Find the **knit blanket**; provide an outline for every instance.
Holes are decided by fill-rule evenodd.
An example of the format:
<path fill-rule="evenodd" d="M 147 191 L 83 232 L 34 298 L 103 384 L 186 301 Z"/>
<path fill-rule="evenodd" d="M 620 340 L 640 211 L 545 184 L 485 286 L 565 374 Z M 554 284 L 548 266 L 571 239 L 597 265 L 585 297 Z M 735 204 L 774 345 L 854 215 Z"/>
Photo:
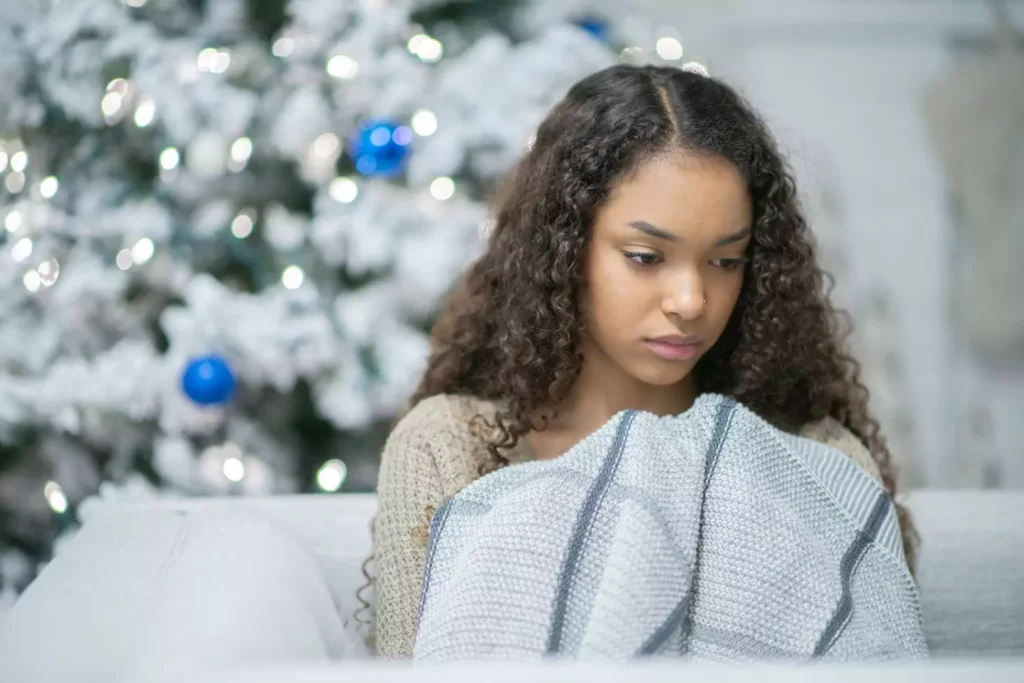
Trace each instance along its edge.
<path fill-rule="evenodd" d="M 894 506 L 882 487 L 840 451 L 780 431 L 728 398 L 705 394 L 683 415 L 661 418 L 643 412 L 623 411 L 558 459 L 517 464 L 484 476 L 441 506 L 432 518 L 414 657 L 421 660 L 577 658 L 621 658 L 651 655 L 722 661 L 777 659 L 882 659 L 927 657 L 917 591 L 905 562 Z"/>

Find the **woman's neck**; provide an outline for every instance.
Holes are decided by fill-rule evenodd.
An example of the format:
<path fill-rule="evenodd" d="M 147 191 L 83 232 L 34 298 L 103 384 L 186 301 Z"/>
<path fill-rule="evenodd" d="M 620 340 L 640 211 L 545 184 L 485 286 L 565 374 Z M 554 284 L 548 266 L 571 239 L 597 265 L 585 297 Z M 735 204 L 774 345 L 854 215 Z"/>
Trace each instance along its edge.
<path fill-rule="evenodd" d="M 680 414 L 691 407 L 696 397 L 696 389 L 691 375 L 678 384 L 663 386 L 646 384 L 627 374 L 598 349 L 587 349 L 580 372 L 567 399 L 560 405 L 550 424 L 551 428 L 587 434 L 595 430 L 620 411 L 632 409 L 648 412 L 660 416 Z"/>

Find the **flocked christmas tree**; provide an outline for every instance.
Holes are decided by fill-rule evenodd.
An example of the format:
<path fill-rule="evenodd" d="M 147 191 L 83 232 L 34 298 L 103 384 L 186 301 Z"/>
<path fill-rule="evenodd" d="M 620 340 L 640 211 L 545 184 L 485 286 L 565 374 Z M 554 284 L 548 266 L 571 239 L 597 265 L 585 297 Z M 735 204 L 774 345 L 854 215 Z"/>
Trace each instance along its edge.
<path fill-rule="evenodd" d="M 372 490 L 382 438 L 417 381 L 428 350 L 427 329 L 446 291 L 482 246 L 488 190 L 523 151 L 541 117 L 575 80 L 622 57 L 641 58 L 646 26 L 612 32 L 594 3 L 395 0 L 52 0 L 22 27 L 7 27 L 0 39 L 0 461 L 0 588 L 10 599 L 98 497 Z M 677 44 L 661 42 L 661 53 L 670 60 L 681 57 Z"/>

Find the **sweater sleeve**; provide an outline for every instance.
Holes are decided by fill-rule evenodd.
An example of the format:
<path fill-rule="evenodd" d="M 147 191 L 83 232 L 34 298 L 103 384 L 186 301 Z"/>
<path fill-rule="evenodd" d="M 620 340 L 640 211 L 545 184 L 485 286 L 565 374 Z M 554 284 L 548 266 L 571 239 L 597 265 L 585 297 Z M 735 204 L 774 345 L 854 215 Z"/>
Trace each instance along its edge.
<path fill-rule="evenodd" d="M 423 411 L 414 409 L 394 429 L 383 450 L 378 480 L 378 506 L 374 526 L 374 551 L 377 569 L 375 594 L 377 602 L 376 635 L 377 654 L 380 659 L 403 659 L 411 657 L 416 633 L 418 605 L 425 565 L 427 533 L 431 516 L 443 499 L 443 489 L 431 436 L 438 426 L 424 419 Z"/>
<path fill-rule="evenodd" d="M 800 436 L 814 440 L 841 451 L 848 455 L 853 461 L 872 477 L 881 483 L 881 477 L 878 467 L 866 446 L 851 432 L 844 427 L 834 418 L 828 417 L 823 420 L 808 425 L 801 430 Z"/>

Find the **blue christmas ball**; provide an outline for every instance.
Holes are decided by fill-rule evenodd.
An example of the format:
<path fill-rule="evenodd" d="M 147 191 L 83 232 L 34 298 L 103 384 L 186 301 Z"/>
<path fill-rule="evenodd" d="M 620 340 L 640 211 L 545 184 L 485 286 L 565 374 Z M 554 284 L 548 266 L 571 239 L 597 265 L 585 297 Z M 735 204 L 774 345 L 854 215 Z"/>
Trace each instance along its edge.
<path fill-rule="evenodd" d="M 578 19 L 574 22 L 577 27 L 589 33 L 601 42 L 605 43 L 609 42 L 609 23 L 605 20 L 599 17 L 583 17 Z"/>
<path fill-rule="evenodd" d="M 390 119 L 373 119 L 363 123 L 349 141 L 348 150 L 358 172 L 366 176 L 393 176 L 401 171 L 410 152 L 414 133 L 410 128 Z"/>
<path fill-rule="evenodd" d="M 181 383 L 183 391 L 187 397 L 197 404 L 204 406 L 218 405 L 226 403 L 234 393 L 236 385 L 235 375 L 227 361 L 219 355 L 208 355 L 190 360 L 183 373 Z"/>

